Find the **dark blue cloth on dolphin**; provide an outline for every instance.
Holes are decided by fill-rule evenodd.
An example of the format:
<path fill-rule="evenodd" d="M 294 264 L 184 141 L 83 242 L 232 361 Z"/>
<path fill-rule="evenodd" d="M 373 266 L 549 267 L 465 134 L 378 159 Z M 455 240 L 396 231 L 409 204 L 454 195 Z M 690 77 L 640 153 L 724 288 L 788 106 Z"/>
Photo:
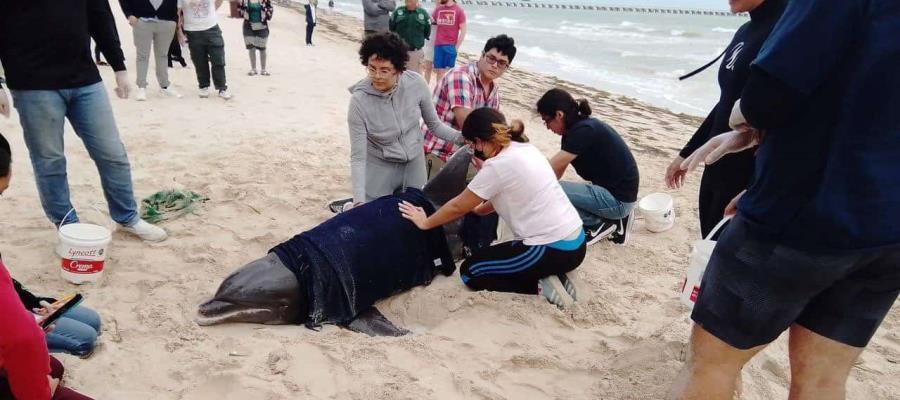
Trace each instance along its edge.
<path fill-rule="evenodd" d="M 379 300 L 413 287 L 428 284 L 439 273 L 450 275 L 456 270 L 442 227 L 424 232 L 402 217 L 398 209 L 399 201 L 405 201 L 421 207 L 430 215 L 435 209 L 420 190 L 408 189 L 403 193 L 383 197 L 340 214 L 312 229 L 300 234 L 270 250 L 297 276 L 302 293 L 309 301 L 309 317 L 305 322 L 308 327 L 315 327 L 324 323 L 347 324 Z"/>

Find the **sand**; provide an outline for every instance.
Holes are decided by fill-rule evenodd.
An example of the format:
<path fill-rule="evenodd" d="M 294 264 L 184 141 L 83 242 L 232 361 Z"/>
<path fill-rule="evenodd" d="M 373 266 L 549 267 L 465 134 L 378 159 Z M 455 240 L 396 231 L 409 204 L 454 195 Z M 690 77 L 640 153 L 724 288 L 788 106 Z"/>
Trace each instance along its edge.
<path fill-rule="evenodd" d="M 585 263 L 575 272 L 595 293 L 590 300 L 564 312 L 535 296 L 468 291 L 455 275 L 383 301 L 378 306 L 391 320 L 415 332 L 403 338 L 371 338 L 332 326 L 314 332 L 303 327 L 235 324 L 201 328 L 193 322 L 198 304 L 210 296 L 227 273 L 265 253 L 270 247 L 330 217 L 325 202 L 349 193 L 349 145 L 345 118 L 349 95 L 346 88 L 365 75 L 356 55 L 360 22 L 322 10 L 312 49 L 303 46 L 303 14 L 279 7 L 271 25 L 269 77 L 247 77 L 248 61 L 238 20 L 225 18 L 227 5 L 219 11 L 227 45 L 228 77 L 235 99 L 197 99 L 194 70 L 175 68 L 170 75 L 184 99 L 164 99 L 155 91 L 152 71 L 149 101 L 111 100 L 132 163 L 136 195 L 140 198 L 166 188 L 186 188 L 212 197 L 196 214 L 162 224 L 172 235 L 166 242 L 148 245 L 120 232 L 114 234 L 105 277 L 99 284 L 76 287 L 61 281 L 55 252 L 56 234 L 42 213 L 17 118 L 0 119 L 0 130 L 13 142 L 14 184 L 0 200 L 0 248 L 13 275 L 41 294 L 60 295 L 80 290 L 103 317 L 103 333 L 97 353 L 87 361 L 61 355 L 68 369 L 67 385 L 101 399 L 661 399 L 684 361 L 690 324 L 688 313 L 676 299 L 692 240 L 698 236 L 696 201 L 699 173 L 691 174 L 686 187 L 676 192 L 677 225 L 661 235 L 647 232 L 638 218 L 631 244 L 623 248 L 607 242 L 590 247 Z M 524 119 L 533 142 L 549 156 L 558 148 L 558 141 L 529 110 L 542 91 L 558 85 L 590 98 L 597 114 L 623 134 L 637 157 L 642 173 L 641 195 L 664 190 L 663 168 L 699 123 L 698 118 L 675 114 L 630 99 L 513 68 L 501 81 L 507 117 Z M 900 314 L 895 306 L 850 376 L 850 399 L 900 399 Z M 780 339 L 745 368 L 743 398 L 755 400 L 786 398 L 789 377 L 785 339 Z M 72 199 L 79 208 L 104 203 L 97 174 L 81 143 L 67 126 L 67 150 Z M 134 70 L 131 32 L 113 1 L 130 70 Z M 104 67 L 103 76 L 112 94 L 112 71 Z M 103 222 L 101 217 L 85 211 L 82 219 Z"/>

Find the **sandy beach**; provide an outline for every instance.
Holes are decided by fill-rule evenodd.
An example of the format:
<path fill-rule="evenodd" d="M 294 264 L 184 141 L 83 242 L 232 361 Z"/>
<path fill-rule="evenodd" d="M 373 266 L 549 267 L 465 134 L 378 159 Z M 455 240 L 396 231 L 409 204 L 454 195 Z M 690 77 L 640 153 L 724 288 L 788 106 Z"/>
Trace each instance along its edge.
<path fill-rule="evenodd" d="M 301 326 L 270 326 L 241 324 L 201 327 L 194 322 L 197 305 L 211 296 L 225 276 L 245 263 L 264 255 L 271 247 L 328 219 L 327 202 L 350 192 L 349 145 L 346 117 L 350 86 L 365 75 L 356 55 L 362 24 L 351 17 L 328 13 L 322 1 L 313 47 L 305 47 L 303 12 L 279 6 L 271 23 L 268 60 L 271 77 L 247 76 L 249 65 L 238 19 L 227 18 L 227 3 L 219 11 L 226 44 L 228 84 L 236 97 L 229 101 L 197 98 L 194 69 L 173 68 L 170 75 L 183 100 L 160 96 L 151 70 L 148 102 L 112 98 L 116 119 L 130 156 L 137 198 L 170 188 L 189 189 L 211 197 L 195 214 L 162 224 L 171 237 L 160 244 L 146 244 L 120 231 L 114 234 L 103 282 L 77 287 L 60 279 L 56 232 L 42 213 L 18 118 L 0 119 L 0 130 L 13 145 L 14 183 L 0 200 L 0 251 L 13 276 L 39 294 L 59 296 L 77 291 L 102 315 L 104 326 L 98 350 L 89 360 L 59 355 L 68 369 L 66 384 L 98 399 L 211 400 L 240 399 L 662 399 L 686 357 L 690 317 L 676 297 L 688 262 L 690 244 L 698 235 L 696 202 L 700 173 L 691 175 L 685 188 L 671 192 L 676 201 L 677 226 L 659 235 L 648 232 L 638 217 L 631 242 L 626 248 L 606 242 L 590 247 L 585 262 L 575 272 L 594 293 L 591 299 L 563 312 L 540 297 L 466 290 L 456 274 L 380 302 L 377 306 L 388 318 L 414 333 L 401 338 L 372 338 L 330 325 L 317 332 Z M 500 80 L 506 117 L 524 119 L 529 137 L 548 157 L 558 149 L 559 141 L 530 110 L 539 95 L 557 85 L 589 99 L 596 115 L 617 129 L 632 148 L 642 172 L 640 196 L 665 190 L 662 177 L 667 164 L 701 121 L 695 117 L 673 113 L 624 97 L 514 68 Z M 900 399 L 900 312 L 896 304 L 849 377 L 848 399 Z M 743 370 L 743 400 L 786 399 L 789 380 L 786 337 L 782 337 Z M 67 124 L 66 142 L 72 199 L 84 220 L 103 223 L 105 218 L 86 210 L 93 204 L 106 209 L 96 169 L 79 140 Z M 131 31 L 116 1 L 112 3 L 132 81 L 135 67 Z M 114 81 L 111 69 L 101 70 L 111 96 Z"/>

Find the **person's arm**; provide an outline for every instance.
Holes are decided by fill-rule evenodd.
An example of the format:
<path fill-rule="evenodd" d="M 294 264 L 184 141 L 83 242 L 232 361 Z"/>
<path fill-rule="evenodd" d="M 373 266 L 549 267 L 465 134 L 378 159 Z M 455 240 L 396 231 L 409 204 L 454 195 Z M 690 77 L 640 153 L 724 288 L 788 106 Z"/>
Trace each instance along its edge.
<path fill-rule="evenodd" d="M 125 60 L 115 23 L 108 1 L 104 0 L 87 0 L 88 27 L 90 35 L 94 40 L 97 46 L 106 58 L 107 62 L 111 65 L 112 69 L 117 72 L 126 70 Z"/>
<path fill-rule="evenodd" d="M 120 6 L 124 14 L 128 20 L 130 25 L 134 25 L 137 19 L 134 14 L 131 8 L 130 4 L 130 0 L 119 0 Z"/>
<path fill-rule="evenodd" d="M 557 179 L 561 179 L 563 175 L 568 167 L 577 157 L 577 155 L 564 150 L 560 150 L 559 152 L 550 159 L 550 164 L 556 175 Z"/>
<path fill-rule="evenodd" d="M 465 39 L 467 32 L 467 24 L 463 22 L 460 26 L 460 29 L 458 39 L 456 46 L 455 46 L 457 50 L 461 47 Z"/>
<path fill-rule="evenodd" d="M 431 25 L 430 16 L 428 16 L 429 20 L 428 23 L 424 24 L 424 36 L 426 40 L 431 40 L 430 35 L 431 37 Z M 426 16 L 429 13 L 425 12 Z"/>
<path fill-rule="evenodd" d="M 26 309 L 30 311 L 34 309 L 44 307 L 41 303 L 43 301 L 50 303 L 54 303 L 56 300 L 52 298 L 40 297 L 35 295 L 29 291 L 19 282 L 14 279 L 12 281 L 16 292 L 20 300 Z"/>
<path fill-rule="evenodd" d="M 429 217 L 425 215 L 424 210 L 407 202 L 401 202 L 399 208 L 403 217 L 409 219 L 418 227 L 423 230 L 428 230 L 433 229 L 455 220 L 463 216 L 474 209 L 485 201 L 466 188 L 462 193 L 453 198 Z"/>
<path fill-rule="evenodd" d="M 747 124 L 757 129 L 766 130 L 779 127 L 788 123 L 793 115 L 797 115 L 803 105 L 807 103 L 808 98 L 764 70 L 753 66 L 742 96 L 738 110 L 741 114 L 740 118 Z"/>
<path fill-rule="evenodd" d="M 719 106 L 718 103 L 712 110 L 700 126 L 695 132 L 688 142 L 679 153 L 680 157 L 685 158 L 689 157 L 694 151 L 705 143 L 709 139 L 715 115 Z"/>
<path fill-rule="evenodd" d="M 791 1 L 752 65 L 750 78 L 744 88 L 740 109 L 750 126 L 757 129 L 766 130 L 783 124 L 796 114 L 821 85 L 829 79 L 841 79 L 833 76 L 838 65 L 849 56 L 854 46 L 866 12 L 861 1 L 835 0 Z M 788 109 L 776 111 L 772 103 L 782 103 Z"/>
<path fill-rule="evenodd" d="M 451 109 L 454 115 L 454 121 L 457 127 L 462 127 L 465 120 L 468 116 L 473 110 L 471 107 L 458 106 Z"/>
<path fill-rule="evenodd" d="M 378 0 L 378 6 L 381 10 L 379 13 L 380 15 L 389 14 L 397 8 L 396 2 L 393 0 Z"/>
<path fill-rule="evenodd" d="M 486 216 L 491 214 L 495 212 L 493 205 L 490 201 L 485 201 L 479 205 L 472 211 L 475 215 L 480 216 Z"/>
<path fill-rule="evenodd" d="M 389 30 L 392 32 L 396 32 L 396 19 L 398 16 L 398 12 L 396 9 L 391 15 L 389 21 Z"/>
<path fill-rule="evenodd" d="M 51 398 L 52 392 L 48 378 L 50 371 L 50 360 L 44 335 L 31 313 L 25 310 L 16 294 L 10 279 L 3 268 L 2 274 L 4 282 L 0 282 L 0 315 L 3 315 L 3 333 L 0 337 L 0 360 L 14 398 L 21 400 L 45 400 Z"/>
<path fill-rule="evenodd" d="M 441 139 L 460 145 L 464 143 L 464 138 L 458 130 L 454 129 L 443 122 L 438 115 L 431 97 L 430 89 L 424 79 L 419 78 L 417 85 L 419 88 L 419 106 L 422 117 L 428 129 L 436 136 Z"/>
<path fill-rule="evenodd" d="M 364 203 L 366 199 L 365 183 L 366 179 L 367 137 L 367 132 L 362 114 L 362 112 L 355 101 L 351 99 L 348 115 L 348 122 L 350 138 L 351 156 L 351 175 L 353 198 L 354 204 Z"/>
<path fill-rule="evenodd" d="M 377 16 L 381 14 L 381 9 L 378 4 L 375 0 L 362 0 L 363 9 L 365 14 L 371 16 Z"/>

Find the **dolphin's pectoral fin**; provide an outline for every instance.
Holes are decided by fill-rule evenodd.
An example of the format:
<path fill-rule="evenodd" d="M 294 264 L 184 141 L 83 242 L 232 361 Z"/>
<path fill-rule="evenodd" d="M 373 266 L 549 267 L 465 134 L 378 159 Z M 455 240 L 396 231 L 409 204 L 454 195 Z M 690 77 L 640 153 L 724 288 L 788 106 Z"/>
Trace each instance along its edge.
<path fill-rule="evenodd" d="M 372 336 L 387 336 L 396 337 L 405 335 L 411 333 L 407 330 L 396 326 L 390 321 L 375 307 L 372 307 L 360 314 L 352 321 L 348 324 L 344 325 L 345 328 L 355 332 L 362 333 Z"/>

